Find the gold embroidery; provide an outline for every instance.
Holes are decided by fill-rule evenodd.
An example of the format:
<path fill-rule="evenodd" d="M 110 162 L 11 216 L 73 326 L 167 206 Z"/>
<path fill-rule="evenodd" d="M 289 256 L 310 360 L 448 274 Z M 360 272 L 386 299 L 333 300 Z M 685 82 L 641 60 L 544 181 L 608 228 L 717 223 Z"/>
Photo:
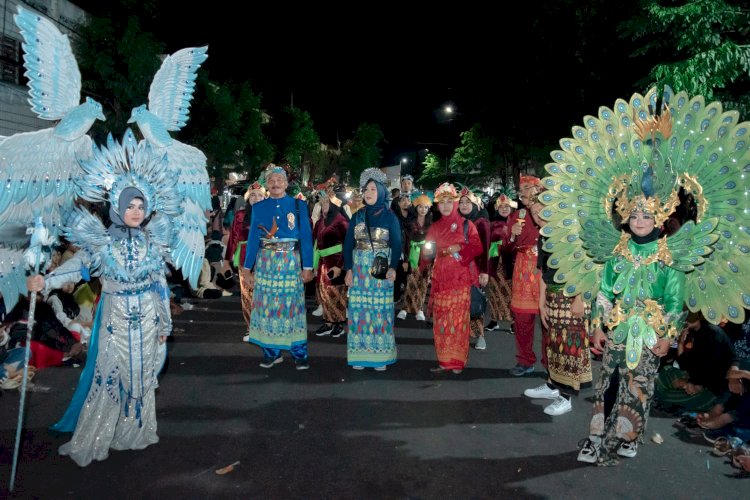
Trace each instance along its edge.
<path fill-rule="evenodd" d="M 645 258 L 633 254 L 628 246 L 628 242 L 631 238 L 631 234 L 623 232 L 620 240 L 613 250 L 613 254 L 617 254 L 621 255 L 627 260 L 632 263 L 637 270 L 642 265 L 648 265 L 658 261 L 662 262 L 666 265 L 671 265 L 673 262 L 673 258 L 668 246 L 667 238 L 661 238 L 658 240 L 657 251 Z"/>
<path fill-rule="evenodd" d="M 636 133 L 642 141 L 654 138 L 656 132 L 660 132 L 666 140 L 671 136 L 672 128 L 672 117 L 670 108 L 666 105 L 663 105 L 661 114 L 657 116 L 650 115 L 644 120 L 637 117 L 635 108 L 633 111 L 633 126 Z"/>
<path fill-rule="evenodd" d="M 643 301 L 643 307 L 636 307 L 626 311 L 622 309 L 619 302 L 614 307 L 606 323 L 609 329 L 611 330 L 621 323 L 628 321 L 633 316 L 640 316 L 649 327 L 651 327 L 659 338 L 676 338 L 679 332 L 672 324 L 667 325 L 662 307 L 658 302 L 652 299 L 647 299 Z"/>
<path fill-rule="evenodd" d="M 703 193 L 703 189 L 695 177 L 691 176 L 687 173 L 683 173 L 678 180 L 679 185 L 687 192 L 693 196 L 697 207 L 696 223 L 700 223 L 708 207 L 708 202 Z"/>

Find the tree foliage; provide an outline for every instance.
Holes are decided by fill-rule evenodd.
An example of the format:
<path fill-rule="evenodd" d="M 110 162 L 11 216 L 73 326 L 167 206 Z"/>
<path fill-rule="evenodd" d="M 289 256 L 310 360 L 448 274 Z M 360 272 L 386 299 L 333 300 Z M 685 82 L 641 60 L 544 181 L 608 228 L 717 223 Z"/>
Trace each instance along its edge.
<path fill-rule="evenodd" d="M 362 123 L 357 128 L 352 139 L 346 141 L 342 153 L 341 166 L 348 178 L 357 181 L 362 171 L 371 167 L 381 167 L 382 153 L 380 145 L 384 137 L 383 133 L 378 124 Z"/>
<path fill-rule="evenodd" d="M 185 129 L 186 141 L 201 149 L 207 157 L 209 174 L 219 180 L 225 177 L 224 167 L 248 172 L 248 178 L 255 179 L 263 164 L 273 159 L 274 149 L 263 132 L 263 114 L 260 108 L 261 97 L 253 92 L 248 84 L 221 83 L 210 81 L 205 73 L 200 71 L 194 101 L 191 113 L 193 117 Z"/>
<path fill-rule="evenodd" d="M 98 121 L 93 130 L 94 137 L 101 141 L 106 131 L 110 131 L 116 136 L 121 136 L 127 127 L 132 108 L 147 103 L 150 84 L 161 63 L 159 56 L 163 50 L 163 44 L 157 40 L 153 34 L 142 31 L 139 19 L 134 14 L 121 17 L 94 17 L 86 24 L 79 27 L 78 36 L 74 40 L 74 48 L 82 77 L 82 92 L 91 96 L 103 105 L 107 119 L 106 125 Z"/>
<path fill-rule="evenodd" d="M 279 122 L 283 137 L 283 160 L 290 164 L 290 166 L 298 171 L 302 171 L 303 164 L 303 160 L 307 159 L 319 149 L 320 145 L 320 140 L 318 135 L 314 128 L 312 117 L 308 112 L 295 107 L 288 106 L 284 109 L 281 120 Z"/>
<path fill-rule="evenodd" d="M 416 183 L 417 185 L 426 189 L 433 189 L 448 179 L 448 169 L 447 160 L 442 158 L 434 153 L 431 152 L 426 155 L 423 163 L 424 169 L 421 176 L 417 179 Z"/>
<path fill-rule="evenodd" d="M 692 95 L 700 94 L 709 99 L 719 99 L 728 107 L 738 108 L 745 117 L 750 109 L 750 12 L 738 2 L 719 0 L 699 0 L 685 1 L 643 0 L 641 14 L 622 24 L 623 34 L 643 43 L 634 55 L 656 55 L 663 61 L 653 67 L 646 78 L 640 82 L 645 90 L 655 84 L 668 84 L 676 91 L 685 91 Z"/>
<path fill-rule="evenodd" d="M 477 179 L 488 177 L 494 175 L 495 165 L 495 158 L 493 152 L 493 139 L 485 134 L 480 124 L 476 122 L 469 130 L 460 134 L 461 145 L 455 150 L 451 160 L 451 168 L 454 173 Z"/>

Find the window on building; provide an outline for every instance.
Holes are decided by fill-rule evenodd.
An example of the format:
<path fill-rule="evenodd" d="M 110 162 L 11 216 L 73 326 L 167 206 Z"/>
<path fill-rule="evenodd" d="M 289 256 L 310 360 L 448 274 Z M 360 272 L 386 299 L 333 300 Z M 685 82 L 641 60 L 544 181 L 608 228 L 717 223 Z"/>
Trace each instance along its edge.
<path fill-rule="evenodd" d="M 21 55 L 21 44 L 19 40 L 3 34 L 0 37 L 0 80 L 11 83 L 20 84 L 20 80 L 22 64 Z"/>

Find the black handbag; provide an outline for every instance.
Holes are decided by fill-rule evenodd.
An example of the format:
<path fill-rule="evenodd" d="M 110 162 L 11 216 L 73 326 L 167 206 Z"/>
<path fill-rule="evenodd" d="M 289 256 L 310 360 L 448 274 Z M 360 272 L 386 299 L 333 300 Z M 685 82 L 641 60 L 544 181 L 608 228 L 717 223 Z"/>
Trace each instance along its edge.
<path fill-rule="evenodd" d="M 473 318 L 483 318 L 485 314 L 487 303 L 486 295 L 483 289 L 476 286 L 471 286 L 471 294 L 470 317 Z"/>
<path fill-rule="evenodd" d="M 372 242 L 370 231 L 369 223 L 367 219 L 367 215 L 365 212 L 365 220 L 368 239 L 370 242 L 374 257 L 370 269 L 370 273 L 373 278 L 380 279 L 385 279 L 389 268 L 389 260 L 387 256 L 384 252 L 375 252 L 374 246 Z"/>

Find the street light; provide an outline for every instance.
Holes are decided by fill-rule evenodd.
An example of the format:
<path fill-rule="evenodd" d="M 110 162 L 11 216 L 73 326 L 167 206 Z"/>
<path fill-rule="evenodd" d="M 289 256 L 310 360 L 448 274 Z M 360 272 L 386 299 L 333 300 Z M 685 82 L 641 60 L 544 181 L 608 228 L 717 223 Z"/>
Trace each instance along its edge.
<path fill-rule="evenodd" d="M 455 113 L 454 107 L 450 104 L 446 104 L 443 109 L 444 113 L 446 114 L 448 127 L 448 140 L 447 138 L 448 145 L 448 149 L 446 153 L 446 176 L 450 174 L 449 165 L 450 154 L 452 140 L 451 135 L 451 124 L 453 120 Z"/>

